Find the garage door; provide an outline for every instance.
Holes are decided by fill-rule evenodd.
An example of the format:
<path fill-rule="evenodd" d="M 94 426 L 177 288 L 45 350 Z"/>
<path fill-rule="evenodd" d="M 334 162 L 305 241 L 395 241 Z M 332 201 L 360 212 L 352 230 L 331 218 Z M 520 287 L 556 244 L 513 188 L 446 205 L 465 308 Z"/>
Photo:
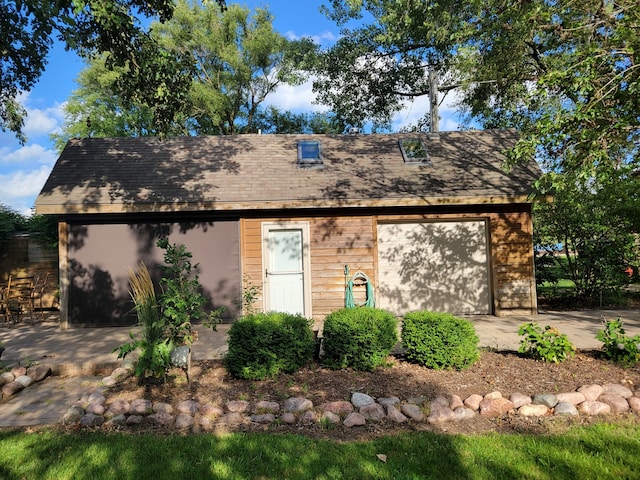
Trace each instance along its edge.
<path fill-rule="evenodd" d="M 488 263 L 487 230 L 485 221 L 469 221 L 378 224 L 378 274 L 379 281 L 378 292 L 379 306 L 400 315 L 409 311 L 425 309 L 458 314 L 491 314 L 489 267 Z"/>

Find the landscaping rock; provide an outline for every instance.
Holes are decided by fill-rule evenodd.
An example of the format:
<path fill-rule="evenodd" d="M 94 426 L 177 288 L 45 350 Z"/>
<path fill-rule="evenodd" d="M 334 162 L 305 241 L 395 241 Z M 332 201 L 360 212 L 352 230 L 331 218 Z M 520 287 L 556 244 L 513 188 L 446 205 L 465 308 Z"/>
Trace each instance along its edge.
<path fill-rule="evenodd" d="M 101 425 L 105 422 L 105 417 L 91 413 L 87 413 L 81 417 L 79 422 L 82 427 L 92 428 L 93 427 L 97 427 Z"/>
<path fill-rule="evenodd" d="M 627 401 L 632 411 L 636 413 L 640 413 L 640 397 L 636 396 L 634 396 L 627 399 Z"/>
<path fill-rule="evenodd" d="M 294 412 L 292 413 L 299 412 L 309 410 L 313 408 L 313 403 L 309 400 L 305 398 L 301 397 L 293 397 L 286 400 L 283 407 L 284 411 L 289 412 Z"/>
<path fill-rule="evenodd" d="M 295 424 L 296 422 L 296 418 L 294 414 L 290 412 L 286 412 L 281 415 L 280 419 L 283 423 L 288 424 Z"/>
<path fill-rule="evenodd" d="M 459 408 L 465 407 L 464 406 L 464 404 L 460 396 L 456 395 L 452 395 L 449 404 L 449 408 L 454 411 Z"/>
<path fill-rule="evenodd" d="M 388 405 L 387 408 L 387 415 L 388 419 L 396 423 L 403 423 L 408 421 L 408 418 L 404 415 L 393 405 Z"/>
<path fill-rule="evenodd" d="M 359 413 L 362 414 L 365 419 L 369 421 L 379 422 L 386 417 L 386 414 L 383 406 L 377 403 L 372 403 L 374 404 L 364 405 L 359 409 Z"/>
<path fill-rule="evenodd" d="M 406 417 L 410 418 L 415 421 L 421 422 L 424 421 L 425 416 L 423 412 L 418 405 L 410 404 L 406 403 L 401 406 L 401 411 Z"/>
<path fill-rule="evenodd" d="M 354 411 L 354 406 L 350 402 L 344 401 L 334 401 L 325 403 L 319 406 L 319 409 L 323 411 L 329 411 L 337 415 L 345 416 Z"/>
<path fill-rule="evenodd" d="M 532 396 L 532 404 L 537 405 L 543 405 L 549 408 L 553 408 L 558 402 L 557 397 L 553 394 L 547 393 L 540 394 Z"/>
<path fill-rule="evenodd" d="M 602 386 L 595 384 L 585 385 L 578 388 L 577 391 L 581 393 L 585 396 L 586 401 L 596 401 L 598 397 L 602 394 L 604 390 Z"/>
<path fill-rule="evenodd" d="M 144 417 L 140 415 L 129 415 L 126 420 L 126 424 L 129 425 L 137 425 L 141 423 L 143 421 Z"/>
<path fill-rule="evenodd" d="M 175 417 L 169 414 L 163 413 L 153 413 L 147 417 L 150 421 L 159 426 L 166 427 L 172 427 L 175 422 Z"/>
<path fill-rule="evenodd" d="M 128 414 L 130 410 L 130 404 L 127 400 L 118 398 L 113 401 L 108 407 L 108 411 L 111 417 L 120 414 Z"/>
<path fill-rule="evenodd" d="M 233 400 L 235 401 L 230 401 L 225 404 L 226 411 L 233 413 L 233 412 L 242 413 L 248 412 L 250 405 L 248 401 L 240 400 Z"/>
<path fill-rule="evenodd" d="M 618 395 L 626 399 L 627 399 L 633 396 L 633 392 L 628 388 L 622 385 L 618 384 L 604 384 L 603 387 L 603 394 L 607 394 Z"/>
<path fill-rule="evenodd" d="M 210 403 L 206 403 L 200 407 L 199 412 L 202 416 L 212 419 L 222 416 L 224 413 L 223 409 L 214 405 Z"/>
<path fill-rule="evenodd" d="M 588 400 L 577 406 L 578 411 L 581 413 L 592 416 L 599 415 L 607 414 L 611 413 L 611 408 L 608 404 L 597 401 L 592 400 Z"/>
<path fill-rule="evenodd" d="M 312 424 L 316 422 L 316 414 L 312 410 L 308 410 L 304 412 L 300 418 L 300 423 L 303 425 L 308 425 Z"/>
<path fill-rule="evenodd" d="M 544 404 L 535 404 L 528 404 L 521 406 L 518 410 L 518 414 L 527 417 L 538 417 L 547 415 L 550 411 L 548 406 Z"/>
<path fill-rule="evenodd" d="M 323 420 L 330 423 L 331 424 L 339 424 L 340 422 L 340 416 L 337 414 L 329 410 L 325 410 L 322 414 L 322 420 Z"/>
<path fill-rule="evenodd" d="M 62 421 L 63 425 L 70 425 L 77 424 L 80 420 L 84 414 L 84 409 L 78 406 L 72 406 L 67 410 L 63 416 Z"/>
<path fill-rule="evenodd" d="M 351 398 L 351 402 L 356 409 L 360 408 L 367 405 L 373 404 L 376 401 L 372 397 L 364 393 L 354 392 Z"/>
<path fill-rule="evenodd" d="M 21 391 L 26 387 L 20 382 L 15 380 L 6 384 L 2 387 L 2 391 L 3 399 L 9 398 L 13 396 Z"/>
<path fill-rule="evenodd" d="M 118 367 L 112 371 L 111 376 L 116 382 L 119 382 L 128 378 L 132 375 L 133 371 L 131 369 L 123 367 Z"/>
<path fill-rule="evenodd" d="M 361 426 L 366 424 L 366 420 L 364 416 L 357 412 L 349 413 L 343 423 L 344 427 L 351 428 L 355 426 Z"/>
<path fill-rule="evenodd" d="M 382 397 L 377 399 L 377 402 L 385 407 L 389 405 L 396 405 L 400 403 L 400 399 L 397 397 L 394 396 L 390 397 Z M 347 402 L 345 402 L 349 404 L 351 403 Z"/>
<path fill-rule="evenodd" d="M 105 408 L 103 404 L 99 403 L 92 403 L 88 405 L 86 409 L 86 413 L 91 413 L 97 415 L 103 416 L 105 413 Z"/>
<path fill-rule="evenodd" d="M 438 406 L 437 408 L 431 410 L 427 418 L 427 422 L 431 424 L 447 422 L 454 421 L 455 417 L 454 412 L 450 408 Z"/>
<path fill-rule="evenodd" d="M 275 414 L 280 410 L 280 406 L 277 402 L 267 401 L 259 401 L 254 405 L 253 412 L 257 414 L 262 413 L 271 413 Z"/>
<path fill-rule="evenodd" d="M 576 406 L 572 403 L 564 401 L 560 401 L 554 408 L 554 415 L 561 415 L 576 416 L 579 414 Z"/>
<path fill-rule="evenodd" d="M 245 420 L 245 417 L 241 413 L 237 412 L 232 412 L 218 418 L 217 423 L 221 425 L 233 426 L 242 424 Z"/>
<path fill-rule="evenodd" d="M 477 411 L 479 408 L 480 403 L 483 399 L 483 396 L 482 396 L 478 394 L 472 394 L 464 400 L 463 404 L 467 407 Z"/>
<path fill-rule="evenodd" d="M 27 369 L 27 375 L 31 377 L 36 382 L 41 382 L 51 374 L 52 370 L 49 365 L 37 365 Z"/>
<path fill-rule="evenodd" d="M 532 404 L 532 400 L 530 396 L 522 394 L 522 393 L 517 392 L 512 394 L 509 398 L 509 400 L 513 403 L 514 407 L 514 409 L 518 409 L 524 405 Z"/>
<path fill-rule="evenodd" d="M 11 373 L 13 374 L 14 378 L 16 378 L 20 376 L 28 374 L 27 373 L 27 368 L 25 367 L 20 366 L 12 368 Z"/>
<path fill-rule="evenodd" d="M 135 415 L 148 415 L 154 412 L 153 407 L 151 400 L 148 400 L 139 398 L 133 400 L 130 405 L 130 414 Z"/>
<path fill-rule="evenodd" d="M 29 376 L 27 374 L 16 377 L 15 381 L 18 382 L 22 384 L 24 388 L 26 388 L 30 386 L 34 383 L 34 380 Z"/>
<path fill-rule="evenodd" d="M 575 392 L 570 392 L 555 394 L 559 404 L 560 403 L 569 403 L 574 406 L 586 401 L 586 396 L 582 393 L 577 391 Z"/>
<path fill-rule="evenodd" d="M 493 417 L 498 417 L 506 414 L 513 409 L 513 403 L 507 399 L 502 397 L 486 398 L 486 395 L 485 398 L 480 404 L 480 414 L 484 416 Z"/>
<path fill-rule="evenodd" d="M 0 374 L 1 384 L 3 385 L 11 382 L 15 380 L 15 376 L 13 373 L 9 372 L 3 372 Z"/>
<path fill-rule="evenodd" d="M 453 421 L 462 421 L 471 419 L 477 415 L 476 411 L 466 407 L 461 407 L 454 410 Z"/>
<path fill-rule="evenodd" d="M 432 409 L 441 408 L 449 408 L 450 403 L 450 399 L 448 397 L 444 396 L 436 396 L 430 403 L 430 408 Z"/>
<path fill-rule="evenodd" d="M 172 405 L 162 402 L 155 402 L 157 403 L 153 403 L 152 408 L 153 412 L 155 413 L 172 414 L 174 410 Z"/>
<path fill-rule="evenodd" d="M 252 415 L 250 418 L 251 421 L 255 423 L 264 424 L 269 424 L 274 422 L 275 420 L 275 415 L 271 413 L 268 413 L 264 414 L 260 414 Z"/>
<path fill-rule="evenodd" d="M 193 426 L 194 422 L 194 417 L 186 413 L 181 413 L 176 417 L 175 422 L 175 428 L 180 429 L 184 429 Z"/>
<path fill-rule="evenodd" d="M 106 420 L 105 425 L 110 426 L 123 426 L 127 424 L 127 418 L 125 415 L 121 414 L 113 417 L 107 421 Z"/>
<path fill-rule="evenodd" d="M 616 394 L 611 394 L 603 393 L 597 400 L 610 406 L 612 413 L 623 413 L 629 410 L 629 405 L 627 401 L 623 396 Z"/>
<path fill-rule="evenodd" d="M 177 407 L 177 411 L 181 414 L 185 414 L 193 416 L 198 412 L 200 407 L 200 403 L 196 401 L 190 400 L 186 400 L 179 403 Z M 243 412 L 248 411 L 248 402 L 245 401 L 246 405 L 242 411 Z M 240 411 L 238 410 L 228 410 L 231 412 L 236 411 Z"/>

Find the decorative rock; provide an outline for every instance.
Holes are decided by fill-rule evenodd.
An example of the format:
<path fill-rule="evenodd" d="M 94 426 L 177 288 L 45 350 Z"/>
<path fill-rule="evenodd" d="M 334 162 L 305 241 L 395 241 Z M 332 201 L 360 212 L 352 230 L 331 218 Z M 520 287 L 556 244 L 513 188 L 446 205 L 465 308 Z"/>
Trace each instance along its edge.
<path fill-rule="evenodd" d="M 312 424 L 316 422 L 316 418 L 315 413 L 311 410 L 306 410 L 302 415 L 300 419 L 300 423 L 304 425 L 308 425 Z"/>
<path fill-rule="evenodd" d="M 113 416 L 120 414 L 128 414 L 130 409 L 130 405 L 128 401 L 120 398 L 115 400 L 109 405 L 108 412 Z"/>
<path fill-rule="evenodd" d="M 509 398 L 509 400 L 513 403 L 514 407 L 514 409 L 517 409 L 525 405 L 531 404 L 532 400 L 531 397 L 518 392 L 512 394 Z"/>
<path fill-rule="evenodd" d="M 97 403 L 92 403 L 88 405 L 86 409 L 86 413 L 91 413 L 97 415 L 103 416 L 105 412 L 105 408 L 103 404 Z"/>
<path fill-rule="evenodd" d="M 27 374 L 16 377 L 15 381 L 18 382 L 22 384 L 24 388 L 26 388 L 30 386 L 34 383 L 34 380 L 29 376 Z"/>
<path fill-rule="evenodd" d="M 213 428 L 213 424 L 212 419 L 211 419 L 207 417 L 200 417 L 198 422 L 199 426 L 203 428 L 205 430 L 210 430 Z"/>
<path fill-rule="evenodd" d="M 553 408 L 558 402 L 557 397 L 553 394 L 547 393 L 542 394 L 534 395 L 532 399 L 532 404 L 537 405 L 543 405 L 549 408 Z"/>
<path fill-rule="evenodd" d="M 249 411 L 250 405 L 248 401 L 240 400 L 234 400 L 226 403 L 225 406 L 226 410 L 231 413 L 237 412 L 238 413 L 244 413 Z"/>
<path fill-rule="evenodd" d="M 25 388 L 23 384 L 15 380 L 5 384 L 2 388 L 2 392 L 3 398 L 8 398 L 20 392 Z"/>
<path fill-rule="evenodd" d="M 561 415 L 576 416 L 578 415 L 578 411 L 576 407 L 573 403 L 564 401 L 560 401 L 554 408 L 554 415 Z"/>
<path fill-rule="evenodd" d="M 17 367 L 12 368 L 11 372 L 15 378 L 20 377 L 18 376 L 26 375 L 27 371 L 27 369 L 28 368 L 19 366 Z"/>
<path fill-rule="evenodd" d="M 186 414 L 192 416 L 194 416 L 198 411 L 201 405 L 197 402 L 192 400 L 187 400 L 180 402 L 177 406 L 177 411 L 181 414 Z M 248 408 L 248 402 L 246 402 L 246 409 L 241 411 L 245 412 Z M 234 411 L 233 409 L 229 411 Z"/>
<path fill-rule="evenodd" d="M 175 419 L 172 415 L 164 413 L 153 413 L 147 417 L 150 421 L 159 426 L 166 427 L 170 427 L 174 425 Z"/>
<path fill-rule="evenodd" d="M 76 406 L 72 406 L 67 410 L 63 416 L 62 421 L 63 425 L 70 425 L 78 423 L 84 414 L 84 410 L 80 407 Z"/>
<path fill-rule="evenodd" d="M 518 409 L 518 413 L 523 416 L 528 417 L 538 417 L 547 415 L 549 412 L 549 408 L 547 405 L 539 403 L 533 403 L 531 404 L 526 404 L 522 406 Z"/>
<path fill-rule="evenodd" d="M 113 377 L 109 376 L 102 378 L 102 384 L 108 387 L 116 386 L 117 382 Z"/>
<path fill-rule="evenodd" d="M 396 405 L 400 403 L 400 399 L 397 397 L 394 396 L 390 397 L 382 397 L 377 399 L 377 402 L 385 407 L 389 405 Z"/>
<path fill-rule="evenodd" d="M 595 384 L 585 385 L 576 390 L 581 393 L 585 396 L 586 401 L 596 401 L 598 397 L 602 394 L 604 390 L 602 386 Z"/>
<path fill-rule="evenodd" d="M 456 421 L 461 421 L 471 419 L 477 415 L 476 411 L 466 407 L 459 407 L 452 412 L 454 413 L 453 420 Z"/>
<path fill-rule="evenodd" d="M 113 417 L 106 422 L 105 421 L 105 425 L 110 426 L 123 426 L 127 424 L 127 418 L 124 414 L 120 414 Z"/>
<path fill-rule="evenodd" d="M 483 399 L 482 395 L 476 394 L 472 394 L 463 401 L 464 405 L 469 408 L 473 410 L 479 410 L 479 407 L 480 403 Z"/>
<path fill-rule="evenodd" d="M 504 398 L 503 397 L 500 391 L 494 391 L 485 395 L 483 398 L 489 400 L 500 398 Z"/>
<path fill-rule="evenodd" d="M 218 418 L 217 423 L 221 425 L 231 426 L 243 424 L 245 419 L 241 413 L 237 412 L 232 412 Z"/>
<path fill-rule="evenodd" d="M 625 412 L 629 410 L 629 405 L 627 401 L 623 396 L 616 394 L 606 394 L 606 393 L 599 396 L 598 401 L 606 404 L 610 406 L 612 413 L 621 413 Z"/>
<path fill-rule="evenodd" d="M 176 417 L 175 422 L 175 428 L 180 429 L 184 429 L 193 426 L 194 422 L 194 417 L 186 413 L 181 413 Z"/>
<path fill-rule="evenodd" d="M 299 412 L 309 410 L 313 408 L 313 405 L 311 401 L 302 397 L 293 397 L 286 400 L 283 407 L 284 411 L 289 412 Z"/>
<path fill-rule="evenodd" d="M 603 394 L 612 394 L 621 396 L 626 399 L 627 399 L 633 396 L 633 392 L 628 388 L 622 385 L 618 384 L 607 384 L 603 386 Z"/>
<path fill-rule="evenodd" d="M 97 389 L 94 391 L 87 397 L 86 402 L 89 403 L 97 403 L 104 404 L 106 400 L 102 389 Z"/>
<path fill-rule="evenodd" d="M 450 399 L 448 397 L 444 396 L 437 396 L 431 401 L 430 405 L 431 409 L 438 408 L 449 408 L 450 403 Z"/>
<path fill-rule="evenodd" d="M 274 422 L 275 420 L 275 415 L 271 413 L 268 413 L 264 414 L 260 414 L 252 415 L 250 418 L 251 421 L 255 423 L 264 424 L 269 424 Z"/>
<path fill-rule="evenodd" d="M 162 402 L 155 402 L 157 403 L 153 403 L 152 408 L 153 412 L 155 413 L 172 414 L 174 409 L 172 405 Z"/>
<path fill-rule="evenodd" d="M 427 418 L 427 422 L 431 424 L 452 421 L 454 420 L 455 416 L 454 412 L 450 408 L 446 407 L 439 407 L 432 410 Z"/>
<path fill-rule="evenodd" d="M 386 414 L 383 406 L 377 403 L 366 405 L 359 409 L 359 413 L 367 420 L 376 422 L 380 421 L 386 417 Z M 414 404 L 415 409 L 416 408 Z"/>
<path fill-rule="evenodd" d="M 267 401 L 260 401 L 255 404 L 253 411 L 255 413 L 265 412 L 266 413 L 276 413 L 280 410 L 280 406 L 277 402 Z"/>
<path fill-rule="evenodd" d="M 485 416 L 494 417 L 498 417 L 503 415 L 514 409 L 513 408 L 513 403 L 506 398 L 498 397 L 492 398 L 485 398 L 480 404 L 480 414 Z"/>
<path fill-rule="evenodd" d="M 147 415 L 153 413 L 153 406 L 151 400 L 141 399 L 134 399 L 130 405 L 130 414 L 135 415 Z"/>
<path fill-rule="evenodd" d="M 350 428 L 356 426 L 361 426 L 366 424 L 366 420 L 364 416 L 357 412 L 349 413 L 343 423 L 344 427 Z"/>
<path fill-rule="evenodd" d="M 460 396 L 456 395 L 452 395 L 449 404 L 449 408 L 454 411 L 458 408 L 460 408 L 464 407 L 464 404 Z"/>
<path fill-rule="evenodd" d="M 355 408 L 359 409 L 360 408 L 367 405 L 373 404 L 376 401 L 372 397 L 364 393 L 354 392 L 351 398 L 351 402 Z"/>
<path fill-rule="evenodd" d="M 210 403 L 208 403 L 201 406 L 198 412 L 203 416 L 207 418 L 212 419 L 222 416 L 224 412 L 221 408 L 214 405 Z"/>
<path fill-rule="evenodd" d="M 406 417 L 410 418 L 415 421 L 421 422 L 425 419 L 424 412 L 417 405 L 411 404 L 403 404 L 401 407 L 401 411 Z"/>
<path fill-rule="evenodd" d="M 588 400 L 577 406 L 578 412 L 588 415 L 598 415 L 607 414 L 611 413 L 611 408 L 608 404 L 597 401 L 592 400 Z"/>
<path fill-rule="evenodd" d="M 126 424 L 129 425 L 135 425 L 139 424 L 143 421 L 144 417 L 139 415 L 129 415 L 126 420 Z"/>
<path fill-rule="evenodd" d="M 27 375 L 31 377 L 35 382 L 39 382 L 43 380 L 51 374 L 51 367 L 47 365 L 37 365 L 27 369 Z"/>
<path fill-rule="evenodd" d="M 3 384 L 6 384 L 11 382 L 15 380 L 15 376 L 13 373 L 9 372 L 4 372 L 0 374 L 0 378 L 2 379 Z"/>
<path fill-rule="evenodd" d="M 392 405 L 388 405 L 387 408 L 387 417 L 392 421 L 396 423 L 403 423 L 408 421 L 408 418 L 399 411 L 396 407 Z"/>
<path fill-rule="evenodd" d="M 323 411 L 328 411 L 333 413 L 339 415 L 345 416 L 350 413 L 353 412 L 354 408 L 350 402 L 344 401 L 337 401 L 333 402 L 328 402 L 320 405 L 319 409 Z"/>
<path fill-rule="evenodd" d="M 636 396 L 634 396 L 627 399 L 627 401 L 632 411 L 636 413 L 640 413 L 640 397 Z"/>
<path fill-rule="evenodd" d="M 123 367 L 119 367 L 115 369 L 114 369 L 111 374 L 110 376 L 117 382 L 119 382 L 125 379 L 130 377 L 132 374 L 132 370 L 128 368 Z"/>
<path fill-rule="evenodd" d="M 555 395 L 559 403 L 569 403 L 575 406 L 587 400 L 583 393 L 576 391 L 574 392 L 559 393 Z"/>
<path fill-rule="evenodd" d="M 288 424 L 292 424 L 296 423 L 296 418 L 294 414 L 290 412 L 285 412 L 285 413 L 281 415 L 280 419 L 283 423 Z"/>
<path fill-rule="evenodd" d="M 331 424 L 336 424 L 340 423 L 340 416 L 337 414 L 329 410 L 325 410 L 322 415 L 322 420 L 327 422 Z"/>
<path fill-rule="evenodd" d="M 86 427 L 96 427 L 101 425 L 105 422 L 105 418 L 103 416 L 90 413 L 87 413 L 81 417 L 79 422 L 81 426 Z"/>

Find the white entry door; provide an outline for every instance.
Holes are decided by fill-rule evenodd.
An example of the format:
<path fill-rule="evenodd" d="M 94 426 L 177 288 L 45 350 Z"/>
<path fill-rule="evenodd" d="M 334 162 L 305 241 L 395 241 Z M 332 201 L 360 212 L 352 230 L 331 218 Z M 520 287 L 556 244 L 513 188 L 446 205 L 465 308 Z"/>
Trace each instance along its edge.
<path fill-rule="evenodd" d="M 307 230 L 304 224 L 263 224 L 265 276 L 265 311 L 277 311 L 303 315 L 310 317 L 310 306 L 307 300 L 308 294 L 308 250 L 306 246 Z"/>

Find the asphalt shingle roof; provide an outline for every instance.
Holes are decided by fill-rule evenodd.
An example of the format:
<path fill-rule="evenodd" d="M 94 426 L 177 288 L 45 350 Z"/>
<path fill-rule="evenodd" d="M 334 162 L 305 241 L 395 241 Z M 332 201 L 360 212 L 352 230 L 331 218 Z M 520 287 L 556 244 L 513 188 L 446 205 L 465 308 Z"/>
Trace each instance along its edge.
<path fill-rule="evenodd" d="M 61 154 L 36 202 L 37 213 L 69 213 L 234 210 L 273 208 L 316 208 L 346 206 L 382 206 L 472 203 L 506 203 L 526 201 L 533 181 L 540 176 L 540 169 L 533 161 L 526 165 L 519 165 L 507 174 L 502 168 L 505 149 L 513 146 L 517 138 L 515 132 L 506 130 L 443 132 L 436 135 L 420 134 L 318 135 L 243 135 L 169 138 L 163 140 L 150 137 L 124 138 L 88 138 L 71 140 Z M 418 137 L 426 143 L 431 165 L 405 165 L 398 143 L 399 139 Z M 321 146 L 323 162 L 322 168 L 301 168 L 297 163 L 297 144 L 298 140 L 318 140 Z"/>

